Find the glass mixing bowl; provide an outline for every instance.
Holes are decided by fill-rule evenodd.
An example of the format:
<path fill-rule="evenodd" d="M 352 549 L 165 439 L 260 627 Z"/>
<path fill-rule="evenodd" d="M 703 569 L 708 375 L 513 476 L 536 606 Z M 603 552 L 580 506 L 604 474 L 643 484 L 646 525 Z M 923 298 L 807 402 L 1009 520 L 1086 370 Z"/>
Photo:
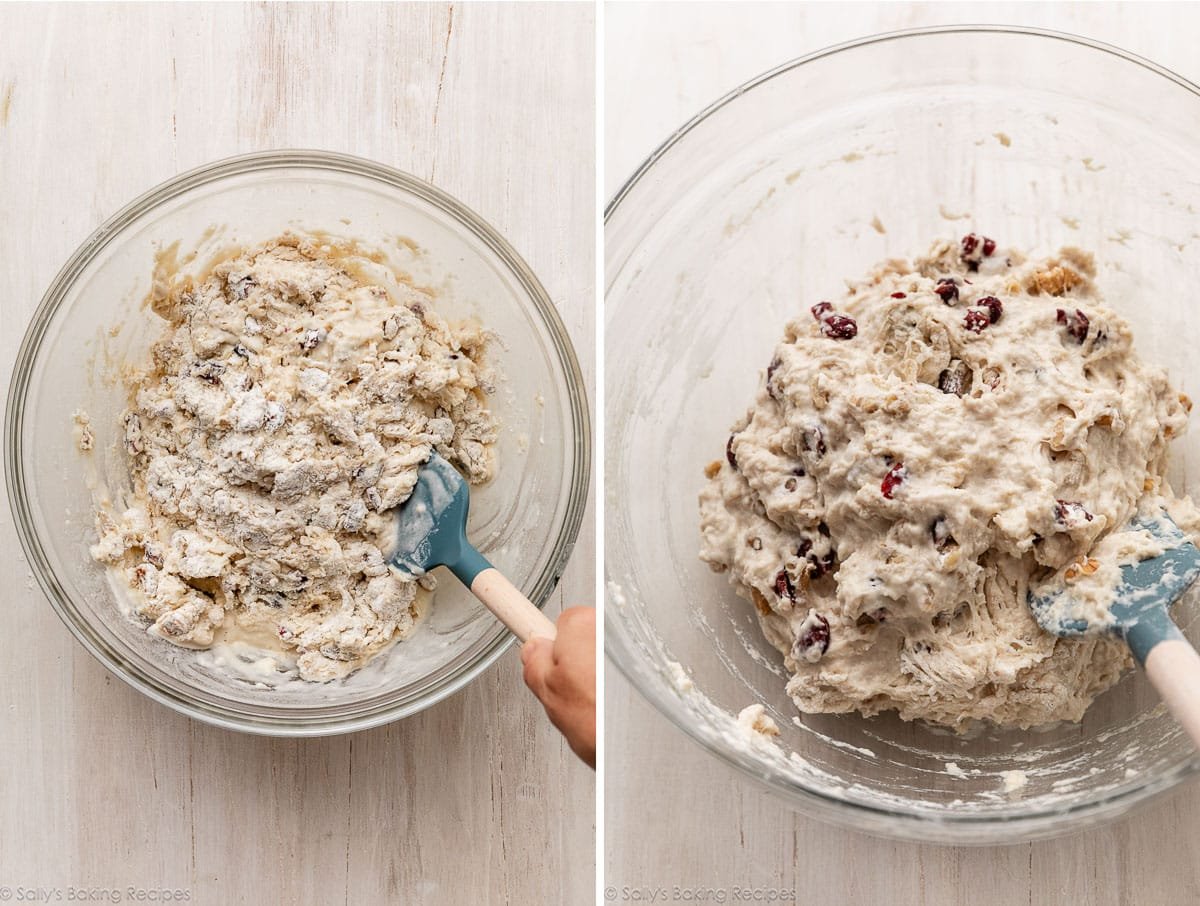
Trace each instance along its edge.
<path fill-rule="evenodd" d="M 318 735 L 362 729 L 415 713 L 463 687 L 500 656 L 514 638 L 459 583 L 442 581 L 422 629 L 344 680 L 317 685 L 259 669 L 234 657 L 223 667 L 209 654 L 186 651 L 154 638 L 120 614 L 104 571 L 88 554 L 94 538 L 91 484 L 116 492 L 130 485 L 118 428 L 126 395 L 115 374 L 122 362 L 142 363 L 165 323 L 142 307 L 158 250 L 178 241 L 180 252 L 197 251 L 196 266 L 222 249 L 268 239 L 285 230 L 316 231 L 354 239 L 383 253 L 388 265 L 438 293 L 438 311 L 452 320 L 472 315 L 498 335 L 491 357 L 504 377 L 491 404 L 501 422 L 496 478 L 472 493 L 470 536 L 539 606 L 548 598 L 569 556 L 581 523 L 589 474 L 589 426 L 582 375 L 563 324 L 539 281 L 508 243 L 471 211 L 433 186 L 385 166 L 337 154 L 283 151 L 239 156 L 183 174 L 134 201 L 98 229 L 69 260 L 44 296 L 20 347 L 8 398 L 4 467 L 18 533 L 38 581 L 66 625 L 91 653 L 133 687 L 183 713 L 233 729 L 279 735 Z M 89 458 L 76 451 L 71 416 L 77 408 L 89 413 L 96 440 Z"/>
<path fill-rule="evenodd" d="M 885 257 L 917 254 L 935 237 L 956 238 L 974 229 L 1035 254 L 1074 244 L 1096 252 L 1099 284 L 1111 305 L 1131 320 L 1142 357 L 1167 367 L 1174 383 L 1194 398 L 1200 388 L 1200 325 L 1188 299 L 1200 266 L 1200 98 L 1197 86 L 1126 52 L 1065 35 L 1007 28 L 949 27 L 884 35 L 850 43 L 787 64 L 726 95 L 669 138 L 619 191 L 606 212 L 607 648 L 610 658 L 653 705 L 700 744 L 806 812 L 869 832 L 928 841 L 992 843 L 1052 836 L 1110 819 L 1200 770 L 1200 761 L 1140 674 L 1131 674 L 1098 700 L 1081 723 L 1023 732 L 984 728 L 966 738 L 893 716 L 798 715 L 786 693 L 781 656 L 762 638 L 752 609 L 699 560 L 697 500 L 705 464 L 722 456 L 730 425 L 745 411 L 786 321 Z M 778 746 L 747 745 L 733 726 L 732 712 L 760 701 L 781 728 Z M 1200 432 L 1174 442 L 1171 478 L 1177 491 L 1199 492 Z M 1176 613 L 1192 641 L 1200 641 L 1200 608 L 1190 595 Z M 671 662 L 690 673 L 691 690 Z"/>

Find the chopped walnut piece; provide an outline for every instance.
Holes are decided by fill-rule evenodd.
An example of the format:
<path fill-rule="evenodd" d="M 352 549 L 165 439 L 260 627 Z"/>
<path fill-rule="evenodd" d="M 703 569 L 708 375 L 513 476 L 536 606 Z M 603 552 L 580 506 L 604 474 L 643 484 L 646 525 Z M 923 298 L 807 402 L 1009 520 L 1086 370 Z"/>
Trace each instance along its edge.
<path fill-rule="evenodd" d="M 1070 268 L 1061 265 L 1057 265 L 1033 274 L 1026 279 L 1025 286 L 1026 290 L 1032 295 L 1046 294 L 1059 297 L 1084 282 L 1084 278 L 1078 273 Z"/>
<path fill-rule="evenodd" d="M 1095 559 L 1089 557 L 1072 564 L 1065 569 L 1064 577 L 1067 582 L 1071 582 L 1082 576 L 1088 576 L 1093 574 L 1099 569 L 1100 563 Z"/>

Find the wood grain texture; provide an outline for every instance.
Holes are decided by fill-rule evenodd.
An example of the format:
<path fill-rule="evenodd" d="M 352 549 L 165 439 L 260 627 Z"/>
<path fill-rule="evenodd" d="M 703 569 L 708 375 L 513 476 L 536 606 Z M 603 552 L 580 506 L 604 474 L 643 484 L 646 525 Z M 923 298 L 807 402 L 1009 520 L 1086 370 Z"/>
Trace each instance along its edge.
<path fill-rule="evenodd" d="M 737 885 L 795 892 L 797 901 L 856 906 L 935 904 L 1060 906 L 1164 906 L 1200 902 L 1200 863 L 1196 858 L 1200 827 L 1200 786 L 1193 783 L 1128 818 L 1103 829 L 1038 844 L 978 849 L 928 846 L 879 840 L 814 821 L 786 806 L 710 756 L 668 724 L 610 666 L 606 678 L 605 884 L 615 886 L 616 902 L 630 902 L 632 890 L 667 886 L 729 891 Z M 610 195 L 660 142 L 703 107 L 742 82 L 791 58 L 863 35 L 923 25 L 975 22 L 1028 24 L 1082 34 L 1132 50 L 1198 81 L 1200 69 L 1191 38 L 1200 26 L 1200 8 L 1195 4 L 809 4 L 606 5 L 605 14 L 605 188 Z"/>
<path fill-rule="evenodd" d="M 538 273 L 566 321 L 591 389 L 594 366 L 594 9 L 587 5 L 16 5 L 2 4 L 0 18 L 0 371 L 6 384 L 24 326 L 53 274 L 92 229 L 132 197 L 182 170 L 235 153 L 286 147 L 323 148 L 369 157 L 429 179 L 473 208 L 508 238 Z M 0 638 L 0 886 L 181 888 L 193 903 L 588 903 L 594 884 L 594 783 L 523 688 L 515 649 L 464 692 L 419 715 L 372 732 L 310 741 L 274 740 L 223 732 L 176 715 L 116 681 L 74 642 L 32 582 L 5 503 L 0 506 L 0 576 L 6 620 Z M 592 602 L 594 538 L 591 513 L 551 607 Z"/>

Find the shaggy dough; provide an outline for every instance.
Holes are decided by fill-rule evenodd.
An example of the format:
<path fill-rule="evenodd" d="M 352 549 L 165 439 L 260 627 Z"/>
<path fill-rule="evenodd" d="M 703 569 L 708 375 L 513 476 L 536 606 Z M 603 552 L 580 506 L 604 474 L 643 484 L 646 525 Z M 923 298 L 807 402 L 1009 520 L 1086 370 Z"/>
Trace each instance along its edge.
<path fill-rule="evenodd" d="M 1164 480 L 1167 442 L 1184 429 L 1189 402 L 1170 388 L 1164 373 L 1137 360 L 1128 323 L 1104 306 L 1094 288 L 1091 256 L 1073 248 L 1035 262 L 972 233 L 960 243 L 941 241 L 916 262 L 889 260 L 859 284 L 836 307 L 824 302 L 789 324 L 748 414 L 735 425 L 724 459 L 710 464 L 701 498 L 702 557 L 757 606 L 763 630 L 793 674 L 786 688 L 802 712 L 884 712 L 964 729 L 973 718 L 1026 727 L 1060 719 L 1073 720 L 1132 663 L 1125 645 L 1106 635 L 1064 641 L 1039 630 L 1025 602 L 1030 584 L 1117 574 L 1112 561 L 1139 549 L 1139 539 L 1119 531 L 1140 506 L 1149 512 L 1162 505 L 1191 535 L 1200 530 L 1200 517 L 1188 498 L 1176 499 Z"/>
<path fill-rule="evenodd" d="M 412 493 L 420 466 L 435 448 L 477 484 L 492 476 L 496 424 L 484 401 L 492 379 L 482 362 L 486 336 L 476 327 L 451 327 L 434 312 L 429 295 L 399 284 L 390 292 L 366 276 L 369 262 L 349 248 L 286 235 L 221 263 L 198 285 L 187 278 L 156 287 L 150 303 L 170 326 L 153 348 L 149 367 L 128 374 L 132 405 L 123 415 L 125 448 L 131 459 L 132 496 L 123 512 L 97 511 L 99 539 L 91 553 L 117 570 L 149 632 L 183 647 L 207 647 L 219 632 L 270 640 L 294 654 L 301 677 L 316 681 L 345 676 L 393 641 L 413 632 L 424 603 L 415 581 L 391 571 L 384 560 L 395 530 L 389 511 Z"/>

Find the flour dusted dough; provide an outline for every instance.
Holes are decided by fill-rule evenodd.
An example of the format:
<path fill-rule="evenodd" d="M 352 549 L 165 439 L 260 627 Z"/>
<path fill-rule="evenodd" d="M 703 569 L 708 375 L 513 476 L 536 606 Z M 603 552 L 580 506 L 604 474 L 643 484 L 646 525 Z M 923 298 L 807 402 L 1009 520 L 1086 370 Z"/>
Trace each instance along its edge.
<path fill-rule="evenodd" d="M 1113 559 L 1140 546 L 1119 531 L 1137 510 L 1164 507 L 1193 536 L 1200 522 L 1190 499 L 1176 499 L 1164 480 L 1167 443 L 1184 428 L 1189 402 L 1171 389 L 1163 372 L 1138 361 L 1128 324 L 1103 304 L 1094 287 L 1091 257 L 1075 249 L 1035 262 L 972 233 L 960 243 L 941 241 L 917 261 L 887 261 L 836 305 L 821 303 L 788 325 L 748 414 L 736 424 L 723 459 L 710 465 L 701 500 L 702 557 L 757 606 L 763 630 L 793 673 L 787 689 L 802 712 L 888 711 L 962 729 L 974 718 L 1025 727 L 1060 719 L 1073 720 L 1132 663 L 1123 643 L 1106 635 L 1065 641 L 1040 631 L 1026 605 L 1027 588 L 1045 580 L 1096 585 L 1095 576 L 1116 576 Z"/>
<path fill-rule="evenodd" d="M 269 640 L 294 654 L 301 677 L 318 681 L 346 675 L 389 644 L 413 632 L 423 606 L 417 583 L 390 570 L 383 558 L 393 536 L 391 509 L 408 498 L 421 465 L 435 448 L 477 484 L 491 477 L 496 424 L 484 401 L 490 378 L 482 362 L 486 338 L 477 327 L 451 327 L 434 312 L 429 295 L 398 284 L 389 291 L 364 275 L 368 261 L 346 248 L 286 235 L 223 262 L 198 284 L 186 278 L 156 289 L 153 307 L 169 324 L 147 368 L 130 373 L 131 406 L 124 414 L 124 443 L 131 460 L 133 494 L 123 513 L 97 512 L 99 538 L 92 555 L 116 569 L 150 632 L 180 646 L 207 647 L 222 630 Z"/>

